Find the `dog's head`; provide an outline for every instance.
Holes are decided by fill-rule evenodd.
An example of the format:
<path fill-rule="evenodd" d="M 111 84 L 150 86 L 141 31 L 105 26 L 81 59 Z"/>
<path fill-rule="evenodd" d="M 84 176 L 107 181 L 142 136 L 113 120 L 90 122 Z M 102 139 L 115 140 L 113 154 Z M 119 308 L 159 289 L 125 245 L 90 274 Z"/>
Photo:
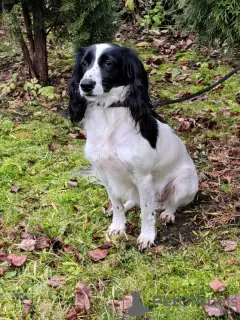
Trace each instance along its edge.
<path fill-rule="evenodd" d="M 72 122 L 80 121 L 84 116 L 88 103 L 94 101 L 103 101 L 102 107 L 110 107 L 114 104 L 120 103 L 129 108 L 133 118 L 137 123 L 150 110 L 150 102 L 148 92 L 148 81 L 146 72 L 141 62 L 134 51 L 128 48 L 118 46 L 109 44 L 98 44 L 80 49 L 77 55 L 75 65 L 69 87 L 70 98 L 69 109 Z"/>

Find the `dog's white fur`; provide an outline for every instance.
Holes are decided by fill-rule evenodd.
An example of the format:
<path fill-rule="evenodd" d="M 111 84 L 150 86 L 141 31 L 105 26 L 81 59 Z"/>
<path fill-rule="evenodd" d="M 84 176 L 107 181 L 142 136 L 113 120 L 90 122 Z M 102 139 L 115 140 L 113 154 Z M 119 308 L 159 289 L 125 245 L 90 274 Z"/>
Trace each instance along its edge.
<path fill-rule="evenodd" d="M 155 212 L 164 210 L 161 214 L 161 219 L 166 222 L 175 221 L 174 213 L 178 208 L 186 205 L 193 200 L 198 189 L 198 180 L 194 164 L 183 143 L 175 134 L 169 126 L 158 121 L 158 129 L 159 133 L 156 148 L 152 148 L 147 140 L 140 134 L 139 127 L 135 123 L 131 116 L 128 108 L 119 106 L 119 107 L 107 108 L 114 102 L 123 101 L 127 93 L 128 87 L 113 88 L 109 93 L 104 93 L 101 87 L 101 74 L 97 62 L 98 58 L 107 45 L 97 45 L 96 59 L 91 69 L 85 74 L 84 79 L 90 78 L 98 84 L 95 97 L 86 97 L 89 102 L 84 119 L 84 125 L 87 136 L 85 154 L 87 158 L 97 170 L 103 183 L 107 189 L 113 210 L 113 219 L 108 231 L 109 236 L 125 232 L 125 225 L 126 221 L 125 212 L 129 210 L 136 205 L 141 207 L 141 232 L 138 238 L 139 248 L 142 250 L 152 245 L 156 237 L 155 220 Z M 122 199 L 128 200 L 124 206 Z"/>

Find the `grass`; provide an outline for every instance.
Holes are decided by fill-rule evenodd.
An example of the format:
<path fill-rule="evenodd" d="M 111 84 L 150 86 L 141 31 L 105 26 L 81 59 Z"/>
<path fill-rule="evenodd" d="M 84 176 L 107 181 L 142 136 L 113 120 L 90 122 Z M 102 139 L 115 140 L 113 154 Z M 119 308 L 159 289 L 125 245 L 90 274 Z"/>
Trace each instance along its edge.
<path fill-rule="evenodd" d="M 139 292 L 143 302 L 150 309 L 145 319 L 193 320 L 209 319 L 202 307 L 194 304 L 173 306 L 172 300 L 157 305 L 153 304 L 153 297 L 158 296 L 164 299 L 178 297 L 187 304 L 191 299 L 196 302 L 200 298 L 206 301 L 211 297 L 220 298 L 240 291 L 240 246 L 234 252 L 224 252 L 220 245 L 220 240 L 229 239 L 239 241 L 239 225 L 233 222 L 215 229 L 206 229 L 203 222 L 206 206 L 212 205 L 212 199 L 204 206 L 201 200 L 185 212 L 178 214 L 176 226 L 166 227 L 159 225 L 157 244 L 163 247 L 159 253 L 149 252 L 141 253 L 137 251 L 136 240 L 140 229 L 139 212 L 132 211 L 128 214 L 129 236 L 118 236 L 113 239 L 114 244 L 104 262 L 94 263 L 88 257 L 88 250 L 96 248 L 105 241 L 105 233 L 111 220 L 104 216 L 102 208 L 109 203 L 105 189 L 98 185 L 90 184 L 87 179 L 80 176 L 79 170 L 89 165 L 83 155 L 84 140 L 70 139 L 69 134 L 73 129 L 68 119 L 44 104 L 30 105 L 26 103 L 17 111 L 29 114 L 24 117 L 9 112 L 8 100 L 4 99 L 2 105 L 0 135 L 0 216 L 4 222 L 1 228 L 0 249 L 9 253 L 21 254 L 14 244 L 21 243 L 21 223 L 24 222 L 24 230 L 40 236 L 37 225 L 41 225 L 45 235 L 52 238 L 58 237 L 65 243 L 73 245 L 85 258 L 79 263 L 72 254 L 60 251 L 48 250 L 27 252 L 28 259 L 24 266 L 16 269 L 8 269 L 0 279 L 0 320 L 20 319 L 23 308 L 23 300 L 27 298 L 32 301 L 32 314 L 27 315 L 27 319 L 49 320 L 64 319 L 68 308 L 74 304 L 74 291 L 77 283 L 83 282 L 92 288 L 93 294 L 91 313 L 85 319 L 115 319 L 108 307 L 108 301 L 112 299 L 121 299 L 135 291 Z M 203 149 L 195 159 L 199 172 L 211 167 L 211 163 L 204 154 L 208 153 L 207 146 L 203 143 L 208 139 L 231 139 L 236 133 L 236 124 L 239 116 L 224 117 L 220 109 L 228 106 L 233 113 L 239 111 L 239 106 L 235 101 L 235 94 L 239 88 L 239 78 L 235 75 L 224 85 L 224 89 L 210 92 L 208 101 L 198 101 L 171 106 L 160 109 L 172 126 L 177 125 L 177 120 L 169 118 L 177 110 L 186 117 L 196 117 L 203 112 L 207 118 L 217 120 L 217 128 L 213 130 L 198 130 L 179 133 L 191 148 L 195 138 Z M 160 65 L 158 72 L 150 79 L 158 94 L 167 98 L 173 98 L 176 93 L 200 89 L 200 86 L 183 82 L 155 83 L 164 72 L 179 65 L 180 61 Z M 213 70 L 203 68 L 196 72 L 207 74 L 212 81 L 217 76 L 229 71 L 229 67 L 221 65 Z M 208 284 L 216 278 L 226 282 L 228 287 L 224 293 L 213 293 Z M 66 280 L 66 284 L 58 289 L 47 286 L 47 280 L 54 275 L 59 276 Z M 199 55 L 192 51 L 189 56 L 182 54 L 177 56 L 183 61 L 197 60 Z M 96 288 L 96 281 L 107 279 L 112 281 L 99 292 Z M 11 192 L 11 184 L 18 184 L 22 189 L 17 193 Z M 78 179 L 78 187 L 73 187 L 68 184 L 69 179 Z M 142 50 L 142 59 L 153 53 Z M 229 188 L 222 187 L 222 194 L 229 194 Z M 20 118 L 19 125 L 13 125 L 16 118 Z M 221 208 L 216 203 L 215 210 L 221 213 Z M 208 108 L 217 114 L 213 116 L 209 115 Z M 48 144 L 54 145 L 54 151 L 49 150 Z M 77 213 L 74 205 L 81 206 Z"/>

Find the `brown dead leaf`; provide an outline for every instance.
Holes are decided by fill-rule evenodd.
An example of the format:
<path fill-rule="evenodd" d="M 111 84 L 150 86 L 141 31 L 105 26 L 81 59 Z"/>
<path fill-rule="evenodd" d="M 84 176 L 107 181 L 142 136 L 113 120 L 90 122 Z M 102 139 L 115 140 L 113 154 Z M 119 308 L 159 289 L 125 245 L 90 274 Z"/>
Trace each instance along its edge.
<path fill-rule="evenodd" d="M 224 305 L 229 308 L 233 310 L 234 312 L 239 313 L 240 313 L 240 295 L 234 294 L 236 295 L 231 295 L 227 296 L 224 300 Z"/>
<path fill-rule="evenodd" d="M 68 185 L 75 187 L 78 187 L 78 181 L 73 179 L 71 179 L 68 181 Z"/>
<path fill-rule="evenodd" d="M 74 253 L 79 261 L 81 261 L 83 258 L 81 254 L 79 253 L 77 249 L 70 245 L 65 245 L 64 244 L 63 249 L 65 252 Z"/>
<path fill-rule="evenodd" d="M 48 280 L 47 283 L 50 286 L 54 288 L 64 285 L 66 282 L 65 280 L 56 276 L 54 276 Z"/>
<path fill-rule="evenodd" d="M 121 318 L 125 318 L 126 314 L 127 314 L 128 310 L 132 305 L 133 297 L 131 296 L 126 296 L 122 299 L 124 300 L 112 300 L 108 302 L 108 304 L 114 316 L 116 315 L 117 316 Z"/>
<path fill-rule="evenodd" d="M 35 249 L 37 250 L 41 250 L 45 248 L 49 248 L 51 244 L 51 239 L 45 236 L 40 236 L 42 237 L 37 238 L 35 244 Z"/>
<path fill-rule="evenodd" d="M 86 135 L 85 131 L 81 131 L 83 130 L 79 131 L 78 133 L 70 133 L 69 136 L 73 139 L 80 139 L 84 140 L 86 139 Z"/>
<path fill-rule="evenodd" d="M 209 284 L 213 291 L 216 292 L 222 292 L 226 290 L 227 286 L 226 284 L 222 282 L 217 279 L 215 280 Z"/>
<path fill-rule="evenodd" d="M 36 224 L 35 228 L 36 226 L 36 231 L 39 233 L 43 233 L 43 229 L 40 224 Z"/>
<path fill-rule="evenodd" d="M 88 253 L 89 256 L 92 261 L 96 262 L 103 259 L 107 256 L 108 252 L 108 250 L 106 249 L 93 249 L 95 250 L 90 250 Z"/>
<path fill-rule="evenodd" d="M 23 300 L 24 306 L 23 312 L 22 314 L 22 318 L 25 319 L 29 313 L 32 306 L 32 302 L 29 300 Z"/>
<path fill-rule="evenodd" d="M 4 252 L 0 252 L 0 262 L 4 262 L 8 260 L 7 257 L 8 257 Z"/>
<path fill-rule="evenodd" d="M 5 267 L 0 266 L 0 277 L 3 276 L 5 268 Z"/>
<path fill-rule="evenodd" d="M 33 233 L 27 232 L 22 232 L 21 234 L 21 238 L 24 239 L 35 239 L 35 235 Z"/>
<path fill-rule="evenodd" d="M 97 291 L 102 291 L 105 286 L 110 283 L 111 283 L 111 280 L 99 280 L 95 282 L 95 284 Z"/>
<path fill-rule="evenodd" d="M 4 223 L 4 220 L 1 216 L 0 218 L 0 230 L 2 228 Z"/>
<path fill-rule="evenodd" d="M 235 241 L 227 240 L 223 240 L 221 241 L 220 241 L 222 248 L 223 246 L 224 251 L 228 252 L 233 251 L 237 248 L 237 243 Z"/>
<path fill-rule="evenodd" d="M 152 69 L 149 74 L 149 75 L 153 75 L 156 74 L 156 70 L 154 69 Z"/>
<path fill-rule="evenodd" d="M 224 117 L 230 116 L 231 114 L 229 110 L 229 108 L 222 108 L 220 109 L 222 114 L 223 114 Z"/>
<path fill-rule="evenodd" d="M 17 193 L 18 192 L 22 189 L 21 188 L 19 185 L 15 184 L 14 183 L 11 187 L 11 192 Z"/>
<path fill-rule="evenodd" d="M 53 151 L 51 152 L 55 151 L 56 147 L 52 144 L 48 144 L 48 147 L 49 151 Z"/>
<path fill-rule="evenodd" d="M 75 307 L 72 307 L 68 309 L 66 316 L 66 320 L 77 320 L 78 318 L 77 314 L 78 316 L 78 314 L 75 309 Z"/>
<path fill-rule="evenodd" d="M 99 249 L 108 249 L 112 247 L 113 246 L 113 242 L 112 241 L 108 241 L 106 242 L 99 247 Z"/>
<path fill-rule="evenodd" d="M 154 39 L 153 42 L 156 47 L 159 47 L 163 45 L 165 41 L 165 39 Z"/>
<path fill-rule="evenodd" d="M 16 244 L 17 247 L 25 251 L 32 251 L 36 248 L 35 247 L 36 240 L 32 239 L 24 239 L 20 244 Z"/>
<path fill-rule="evenodd" d="M 212 317 L 210 316 L 220 317 L 226 314 L 226 309 L 224 308 L 225 307 L 219 304 L 215 303 L 210 305 L 208 304 L 207 303 L 204 307 L 205 310 L 208 315 L 208 316 Z"/>
<path fill-rule="evenodd" d="M 164 250 L 164 247 L 162 246 L 155 246 L 150 248 L 150 252 L 157 254 L 162 254 Z"/>
<path fill-rule="evenodd" d="M 7 256 L 7 259 L 11 265 L 19 267 L 23 265 L 25 262 L 27 258 L 27 256 L 26 255 L 22 255 L 18 256 L 14 254 L 11 254 Z"/>
<path fill-rule="evenodd" d="M 74 293 L 75 297 L 75 301 L 76 311 L 85 313 L 89 311 L 91 306 L 92 291 L 91 288 L 82 283 L 79 283 Z"/>
<path fill-rule="evenodd" d="M 82 207 L 78 205 L 73 205 L 73 209 L 78 212 L 80 212 L 82 209 Z"/>

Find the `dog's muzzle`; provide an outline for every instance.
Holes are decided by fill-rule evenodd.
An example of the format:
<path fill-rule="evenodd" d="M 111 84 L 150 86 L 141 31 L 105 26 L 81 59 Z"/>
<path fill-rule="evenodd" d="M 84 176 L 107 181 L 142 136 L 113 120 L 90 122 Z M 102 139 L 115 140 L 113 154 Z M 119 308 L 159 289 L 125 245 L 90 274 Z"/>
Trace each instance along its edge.
<path fill-rule="evenodd" d="M 90 79 L 85 79 L 81 81 L 80 86 L 83 92 L 86 93 L 91 93 L 95 87 L 96 86 L 96 82 Z"/>

